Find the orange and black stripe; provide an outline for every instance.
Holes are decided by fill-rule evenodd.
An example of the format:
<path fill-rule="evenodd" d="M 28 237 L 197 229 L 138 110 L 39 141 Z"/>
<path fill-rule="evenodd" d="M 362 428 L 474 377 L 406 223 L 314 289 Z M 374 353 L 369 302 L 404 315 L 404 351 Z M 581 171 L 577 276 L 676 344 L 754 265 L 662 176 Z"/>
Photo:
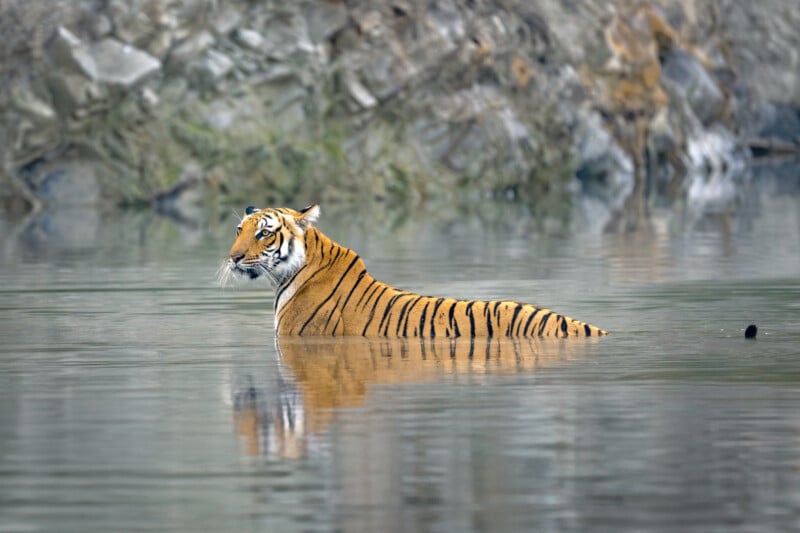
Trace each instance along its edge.
<path fill-rule="evenodd" d="M 303 234 L 306 255 L 305 264 L 289 279 L 279 287 L 276 296 L 276 322 L 279 335 L 359 335 L 369 337 L 531 337 L 585 337 L 606 335 L 602 329 L 537 306 L 510 301 L 471 301 L 419 295 L 398 289 L 378 281 L 369 274 L 364 263 L 356 253 L 330 240 L 315 228 L 310 226 Z"/>

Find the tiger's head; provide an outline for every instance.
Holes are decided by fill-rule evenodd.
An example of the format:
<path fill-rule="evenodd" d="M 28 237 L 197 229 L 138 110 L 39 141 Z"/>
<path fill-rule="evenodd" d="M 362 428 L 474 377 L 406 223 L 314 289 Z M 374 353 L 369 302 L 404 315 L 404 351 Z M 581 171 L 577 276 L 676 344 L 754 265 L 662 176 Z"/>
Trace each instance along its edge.
<path fill-rule="evenodd" d="M 297 272 L 305 261 L 305 246 L 303 236 L 305 232 L 319 218 L 320 210 L 319 205 L 312 205 L 300 211 L 287 208 L 272 208 L 258 209 L 251 206 L 246 208 L 244 217 L 236 228 L 236 238 L 221 272 L 221 281 L 225 281 L 230 274 L 237 274 L 254 279 L 263 275 L 277 286 Z"/>

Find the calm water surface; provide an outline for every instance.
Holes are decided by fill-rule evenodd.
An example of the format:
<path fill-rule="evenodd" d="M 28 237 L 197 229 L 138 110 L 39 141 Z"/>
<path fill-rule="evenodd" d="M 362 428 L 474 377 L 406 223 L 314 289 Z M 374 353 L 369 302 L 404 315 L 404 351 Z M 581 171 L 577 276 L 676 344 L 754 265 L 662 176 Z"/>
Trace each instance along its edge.
<path fill-rule="evenodd" d="M 347 220 L 337 208 L 324 212 L 319 226 L 331 236 L 359 251 L 378 278 L 423 293 L 480 298 L 513 298 L 546 305 L 613 331 L 605 339 L 471 343 L 330 340 L 274 342 L 271 290 L 259 282 L 221 289 L 214 275 L 233 238 L 234 217 L 185 225 L 143 214 L 111 217 L 87 212 L 51 213 L 28 223 L 3 226 L 0 254 L 0 531 L 460 531 L 565 530 L 783 531 L 800 528 L 800 198 L 788 196 L 764 201 L 753 214 L 686 224 L 658 222 L 652 231 L 632 236 L 606 236 L 539 223 L 512 206 L 496 217 L 468 211 L 450 219 L 424 212 L 398 222 L 386 222 L 377 214 Z M 759 339 L 746 342 L 742 329 L 752 322 L 759 324 Z"/>

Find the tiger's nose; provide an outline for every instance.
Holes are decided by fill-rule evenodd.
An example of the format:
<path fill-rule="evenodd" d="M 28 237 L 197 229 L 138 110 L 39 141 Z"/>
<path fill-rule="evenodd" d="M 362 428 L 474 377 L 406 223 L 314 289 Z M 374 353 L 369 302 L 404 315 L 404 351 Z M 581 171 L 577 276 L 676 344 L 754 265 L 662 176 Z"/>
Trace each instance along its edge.
<path fill-rule="evenodd" d="M 234 264 L 238 264 L 245 256 L 245 254 L 241 254 L 235 253 L 230 255 L 230 259 Z"/>

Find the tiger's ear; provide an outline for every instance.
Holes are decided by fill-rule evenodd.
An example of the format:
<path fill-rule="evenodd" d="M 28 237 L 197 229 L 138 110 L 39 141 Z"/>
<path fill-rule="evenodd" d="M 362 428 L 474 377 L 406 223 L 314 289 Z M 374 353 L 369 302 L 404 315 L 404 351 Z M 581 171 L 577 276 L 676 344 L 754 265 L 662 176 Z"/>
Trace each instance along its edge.
<path fill-rule="evenodd" d="M 300 215 L 296 217 L 296 221 L 300 228 L 304 230 L 312 226 L 316 222 L 319 217 L 321 212 L 319 205 L 313 204 L 300 211 Z"/>

